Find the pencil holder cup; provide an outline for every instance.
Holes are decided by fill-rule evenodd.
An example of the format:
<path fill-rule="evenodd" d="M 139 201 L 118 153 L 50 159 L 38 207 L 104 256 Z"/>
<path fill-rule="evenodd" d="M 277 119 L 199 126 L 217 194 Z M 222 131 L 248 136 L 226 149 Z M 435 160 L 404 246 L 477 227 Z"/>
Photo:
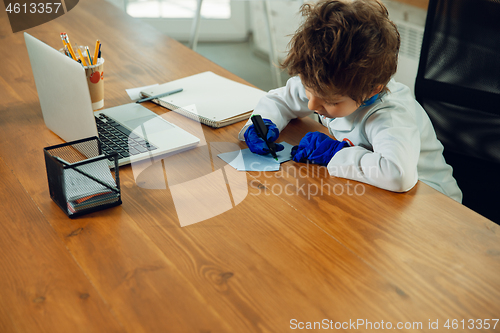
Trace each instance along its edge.
<path fill-rule="evenodd" d="M 103 70 L 104 58 L 97 58 L 97 63 L 95 63 L 94 57 L 86 56 L 87 52 L 86 47 L 74 45 L 75 52 L 79 50 L 79 52 L 75 53 L 76 59 L 74 60 L 80 61 L 85 71 L 87 82 L 89 89 L 92 105 L 92 109 L 95 111 L 104 108 L 104 82 L 103 76 L 104 72 Z M 62 48 L 58 51 L 64 54 L 67 54 L 67 51 Z M 92 59 L 92 63 L 95 65 L 89 65 L 89 59 Z M 83 60 L 80 58 L 80 51 L 82 55 L 83 55 Z M 87 63 L 87 66 L 83 65 Z"/>
<path fill-rule="evenodd" d="M 44 148 L 45 161 L 50 195 L 52 200 L 71 218 L 122 204 L 121 197 L 118 162 L 118 154 L 114 152 L 106 155 L 102 153 L 100 143 L 97 137 L 93 137 Z"/>
<path fill-rule="evenodd" d="M 92 107 L 94 111 L 100 109 L 104 107 L 104 83 L 103 72 L 104 58 L 97 58 L 97 64 L 89 66 L 84 66 L 88 85 L 92 103 Z"/>

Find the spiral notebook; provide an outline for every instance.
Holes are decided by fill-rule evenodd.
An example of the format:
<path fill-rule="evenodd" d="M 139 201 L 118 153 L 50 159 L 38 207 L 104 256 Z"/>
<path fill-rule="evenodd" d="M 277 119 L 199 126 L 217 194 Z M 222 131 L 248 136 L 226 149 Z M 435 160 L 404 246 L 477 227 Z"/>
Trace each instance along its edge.
<path fill-rule="evenodd" d="M 177 93 L 164 97 L 151 100 L 155 103 L 206 125 L 217 128 L 229 125 L 242 120 L 248 119 L 258 102 L 266 93 L 265 91 L 242 84 L 220 76 L 208 71 L 149 88 L 141 91 L 141 96 L 148 97 L 158 95 L 162 93 L 182 88 L 182 92 Z"/>

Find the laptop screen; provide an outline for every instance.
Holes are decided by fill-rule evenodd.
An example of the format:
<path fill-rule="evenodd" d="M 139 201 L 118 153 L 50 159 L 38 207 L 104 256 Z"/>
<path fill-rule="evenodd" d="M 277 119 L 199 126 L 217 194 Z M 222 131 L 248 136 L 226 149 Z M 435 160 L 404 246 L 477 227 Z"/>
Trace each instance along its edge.
<path fill-rule="evenodd" d="M 66 142 L 98 135 L 92 108 L 90 95 L 84 70 L 82 65 L 32 36 L 24 32 L 25 40 L 35 81 L 44 120 L 46 126 Z"/>

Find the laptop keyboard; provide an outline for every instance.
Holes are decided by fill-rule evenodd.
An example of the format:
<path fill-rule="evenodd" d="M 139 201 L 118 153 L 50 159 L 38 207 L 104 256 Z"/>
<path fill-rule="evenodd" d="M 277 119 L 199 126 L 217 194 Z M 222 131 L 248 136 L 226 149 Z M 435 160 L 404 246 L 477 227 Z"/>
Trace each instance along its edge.
<path fill-rule="evenodd" d="M 108 154 L 114 151 L 118 153 L 118 159 L 125 158 L 145 152 L 157 149 L 158 148 L 151 143 L 114 120 L 110 117 L 102 113 L 95 116 L 96 123 L 103 153 Z"/>

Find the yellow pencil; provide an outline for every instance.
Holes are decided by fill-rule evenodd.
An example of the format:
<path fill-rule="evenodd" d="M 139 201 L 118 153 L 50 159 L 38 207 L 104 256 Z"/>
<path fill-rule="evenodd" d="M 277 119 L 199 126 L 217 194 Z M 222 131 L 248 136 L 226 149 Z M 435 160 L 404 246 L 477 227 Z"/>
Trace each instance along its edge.
<path fill-rule="evenodd" d="M 68 46 L 69 51 L 72 56 L 74 60 L 77 60 L 76 54 L 75 54 L 68 37 L 67 33 L 65 33 L 65 36 L 66 42 Z"/>
<path fill-rule="evenodd" d="M 60 36 L 62 41 L 64 45 L 64 50 L 66 53 L 66 55 L 68 55 L 68 53 L 71 59 L 71 55 L 70 55 L 69 52 L 66 42 L 64 38 L 64 33 L 61 33 Z"/>
<path fill-rule="evenodd" d="M 68 49 L 72 57 L 76 62 L 77 60 L 77 59 L 76 55 L 73 50 L 73 49 L 70 44 L 67 43 Z"/>
<path fill-rule="evenodd" d="M 93 62 L 96 66 L 97 64 L 98 56 L 100 41 L 98 40 L 97 39 L 96 43 L 94 55 L 93 60 Z"/>
<path fill-rule="evenodd" d="M 77 50 L 79 54 L 80 58 L 81 59 L 84 66 L 87 66 L 87 63 L 79 47 Z"/>

